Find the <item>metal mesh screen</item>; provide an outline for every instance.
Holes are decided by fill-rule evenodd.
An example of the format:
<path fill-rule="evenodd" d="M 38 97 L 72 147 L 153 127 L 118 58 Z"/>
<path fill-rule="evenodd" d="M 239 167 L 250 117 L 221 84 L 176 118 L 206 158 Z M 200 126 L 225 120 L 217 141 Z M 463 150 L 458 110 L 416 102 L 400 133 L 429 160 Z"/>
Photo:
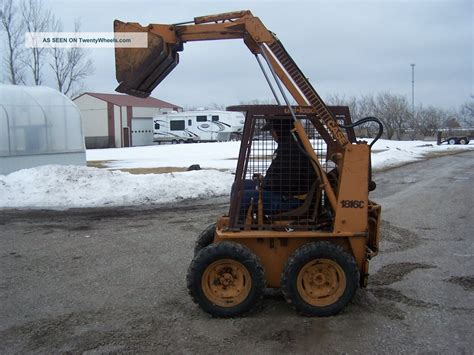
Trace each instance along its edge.
<path fill-rule="evenodd" d="M 240 204 L 240 211 L 236 226 L 266 229 L 285 228 L 300 229 L 307 229 L 309 225 L 317 227 L 320 222 L 320 217 L 325 208 L 324 194 L 320 187 L 320 183 L 310 158 L 306 153 L 301 142 L 291 131 L 293 127 L 291 117 L 254 117 L 251 148 L 244 172 L 244 191 Z M 326 163 L 326 145 L 309 118 L 301 116 L 300 120 L 324 170 L 328 171 L 334 167 L 331 162 Z"/>

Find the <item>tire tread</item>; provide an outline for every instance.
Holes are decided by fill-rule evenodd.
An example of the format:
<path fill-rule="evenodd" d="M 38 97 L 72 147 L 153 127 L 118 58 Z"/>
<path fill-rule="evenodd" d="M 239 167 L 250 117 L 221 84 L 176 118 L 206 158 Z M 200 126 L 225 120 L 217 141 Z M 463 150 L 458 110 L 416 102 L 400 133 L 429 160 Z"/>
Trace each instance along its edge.
<path fill-rule="evenodd" d="M 218 223 L 214 223 L 209 225 L 200 233 L 195 242 L 194 249 L 194 256 L 196 256 L 199 252 L 201 250 L 211 244 L 214 240 L 214 236 L 217 224 Z"/>
<path fill-rule="evenodd" d="M 286 301 L 300 314 L 306 316 L 322 316 L 322 317 L 334 315 L 340 312 L 353 298 L 357 289 L 359 278 L 359 271 L 357 265 L 353 256 L 347 252 L 344 248 L 337 244 L 325 241 L 308 243 L 299 248 L 291 255 L 286 264 L 282 273 L 281 280 L 282 293 Z M 305 302 L 299 295 L 295 286 L 297 276 L 302 267 L 308 262 L 319 257 L 328 258 L 337 261 L 346 274 L 346 289 L 338 301 L 330 305 L 322 307 L 316 307 Z"/>
<path fill-rule="evenodd" d="M 187 284 L 188 292 L 194 302 L 202 309 L 214 317 L 226 318 L 245 315 L 253 312 L 260 307 L 263 299 L 265 287 L 265 277 L 263 268 L 257 256 L 245 246 L 234 242 L 226 241 L 209 245 L 201 250 L 192 261 L 189 267 L 187 275 Z M 204 296 L 201 286 L 201 277 L 206 267 L 215 261 L 224 258 L 228 258 L 236 260 L 243 264 L 249 272 L 252 278 L 252 288 L 248 297 L 241 303 L 233 307 L 221 307 L 212 303 Z"/>

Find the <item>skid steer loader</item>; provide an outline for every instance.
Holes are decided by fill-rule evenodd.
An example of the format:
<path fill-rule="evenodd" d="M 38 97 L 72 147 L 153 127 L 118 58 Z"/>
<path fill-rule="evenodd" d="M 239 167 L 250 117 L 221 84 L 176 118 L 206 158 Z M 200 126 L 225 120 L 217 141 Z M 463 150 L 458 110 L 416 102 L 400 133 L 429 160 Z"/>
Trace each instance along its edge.
<path fill-rule="evenodd" d="M 114 32 L 142 32 L 148 35 L 148 48 L 115 48 L 117 91 L 145 98 L 178 64 L 178 53 L 185 42 L 226 39 L 242 39 L 255 56 L 279 105 L 233 106 L 227 110 L 245 112 L 246 118 L 228 213 L 203 231 L 196 242 L 195 255 L 188 269 L 187 286 L 192 299 L 206 312 L 219 317 L 232 317 L 248 313 L 260 304 L 266 287 L 281 288 L 284 297 L 299 313 L 309 316 L 327 316 L 337 314 L 352 299 L 358 286 L 367 286 L 369 260 L 379 252 L 381 206 L 368 199 L 369 191 L 375 188 L 371 173 L 371 146 L 382 133 L 382 124 L 375 118 L 367 118 L 353 124 L 347 119 L 342 121 L 327 107 L 275 35 L 271 32 L 249 10 L 193 18 L 192 21 L 175 24 L 152 24 L 145 26 L 115 20 Z M 379 124 L 379 134 L 371 144 L 356 140 L 353 127 L 368 122 Z M 284 88 L 291 94 L 297 105 L 291 105 Z M 261 58 L 269 65 L 266 70 Z"/>

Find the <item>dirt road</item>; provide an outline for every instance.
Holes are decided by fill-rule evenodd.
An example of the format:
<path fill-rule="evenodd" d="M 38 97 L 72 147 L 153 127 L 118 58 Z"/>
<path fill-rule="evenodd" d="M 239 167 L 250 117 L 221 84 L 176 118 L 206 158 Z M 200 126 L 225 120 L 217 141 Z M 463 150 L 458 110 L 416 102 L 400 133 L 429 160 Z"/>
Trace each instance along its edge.
<path fill-rule="evenodd" d="M 473 240 L 474 152 L 430 160 L 377 174 L 378 189 L 371 196 L 383 206 L 383 238 L 381 254 L 373 260 L 369 288 L 358 291 L 354 301 L 338 316 L 327 318 L 303 318 L 294 313 L 278 293 L 269 293 L 261 311 L 246 318 L 224 320 L 211 318 L 192 303 L 186 292 L 185 277 L 196 235 L 227 208 L 227 199 L 191 202 L 151 209 L 113 209 L 62 211 L 0 211 L 0 353 L 117 352 L 146 353 L 379 353 L 412 352 L 471 353 L 474 347 L 474 245 Z"/>

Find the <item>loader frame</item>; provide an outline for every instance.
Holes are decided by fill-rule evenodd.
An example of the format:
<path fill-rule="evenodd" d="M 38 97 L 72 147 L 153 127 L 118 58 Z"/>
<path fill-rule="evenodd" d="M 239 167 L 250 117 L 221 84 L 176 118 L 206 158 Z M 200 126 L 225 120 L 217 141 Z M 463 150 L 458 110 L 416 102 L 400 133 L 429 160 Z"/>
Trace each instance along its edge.
<path fill-rule="evenodd" d="M 340 182 L 334 206 L 335 217 L 332 227 L 328 230 L 320 230 L 317 225 L 311 223 L 301 226 L 291 224 L 292 220 L 290 216 L 287 222 L 265 223 L 263 216 L 258 216 L 264 211 L 256 211 L 256 223 L 238 224 L 238 217 L 243 190 L 243 182 L 252 144 L 252 131 L 256 117 L 282 117 L 290 115 L 288 110 L 280 106 L 264 105 L 248 106 L 229 106 L 228 110 L 246 112 L 246 118 L 237 166 L 234 185 L 235 193 L 230 202 L 229 214 L 220 218 L 217 224 L 215 242 L 230 240 L 245 245 L 259 256 L 262 262 L 269 287 L 280 287 L 280 278 L 283 267 L 289 256 L 299 247 L 311 241 L 330 241 L 342 246 L 355 257 L 360 272 L 360 286 L 367 286 L 369 260 L 378 253 L 380 234 L 380 205 L 368 199 L 368 161 L 364 161 L 368 148 L 367 144 L 349 145 L 346 153 L 345 166 L 338 165 L 339 181 L 348 181 L 343 186 Z M 291 107 L 299 118 L 309 118 L 316 127 L 318 121 L 314 110 L 309 107 Z M 327 196 L 327 189 L 333 193 L 333 189 L 327 180 L 326 172 L 319 163 L 322 157 L 317 157 L 315 161 L 323 179 L 322 187 Z M 298 133 L 305 143 L 308 154 L 315 153 L 304 131 Z M 351 126 L 346 133 L 350 141 L 356 143 L 354 131 Z M 357 207 L 346 207 L 342 201 L 358 201 Z M 346 114 L 344 124 L 348 126 L 352 123 L 350 116 Z M 354 189 L 367 192 L 358 196 L 354 194 Z"/>
<path fill-rule="evenodd" d="M 369 192 L 375 188 L 372 176 L 370 155 L 372 143 L 357 141 L 352 129 L 355 125 L 373 121 L 379 124 L 379 138 L 382 133 L 382 124 L 375 118 L 366 118 L 353 124 L 349 121 L 339 122 L 277 38 L 249 10 L 198 17 L 192 21 L 174 24 L 151 24 L 143 27 L 137 23 L 114 22 L 114 32 L 144 32 L 148 34 L 148 48 L 115 48 L 116 76 L 119 83 L 117 91 L 145 98 L 172 71 L 179 61 L 178 52 L 183 50 L 183 44 L 192 41 L 241 39 L 255 56 L 278 104 L 274 106 L 235 106 L 229 110 L 246 112 L 246 117 L 229 212 L 218 219 L 216 226 L 211 226 L 202 232 L 196 244 L 195 256 L 188 269 L 187 284 L 190 295 L 201 308 L 215 316 L 231 317 L 251 311 L 261 298 L 265 287 L 282 288 L 285 297 L 302 315 L 323 316 L 336 314 L 352 299 L 358 284 L 364 288 L 367 284 L 369 260 L 379 252 L 381 206 L 369 199 Z M 314 177 L 314 182 L 302 205 L 294 210 L 273 214 L 264 208 L 264 191 L 262 174 L 255 174 L 257 198 L 248 205 L 241 205 L 248 164 L 254 142 L 256 121 L 266 120 L 275 126 L 277 120 L 291 119 L 291 128 L 285 131 L 291 143 L 298 146 L 296 155 L 302 153 L 306 160 L 306 167 Z M 326 148 L 324 154 L 314 148 L 303 121 L 317 131 Z M 301 211 L 309 208 L 324 207 L 324 215 L 313 212 L 311 217 L 300 218 Z M 283 103 L 271 83 L 272 77 L 278 88 Z M 285 88 L 297 104 L 293 106 L 286 94 Z M 332 163 L 333 170 L 329 173 L 323 164 Z M 288 192 L 287 200 L 297 199 L 296 195 Z M 270 77 L 262 64 L 261 57 L 268 66 Z"/>

